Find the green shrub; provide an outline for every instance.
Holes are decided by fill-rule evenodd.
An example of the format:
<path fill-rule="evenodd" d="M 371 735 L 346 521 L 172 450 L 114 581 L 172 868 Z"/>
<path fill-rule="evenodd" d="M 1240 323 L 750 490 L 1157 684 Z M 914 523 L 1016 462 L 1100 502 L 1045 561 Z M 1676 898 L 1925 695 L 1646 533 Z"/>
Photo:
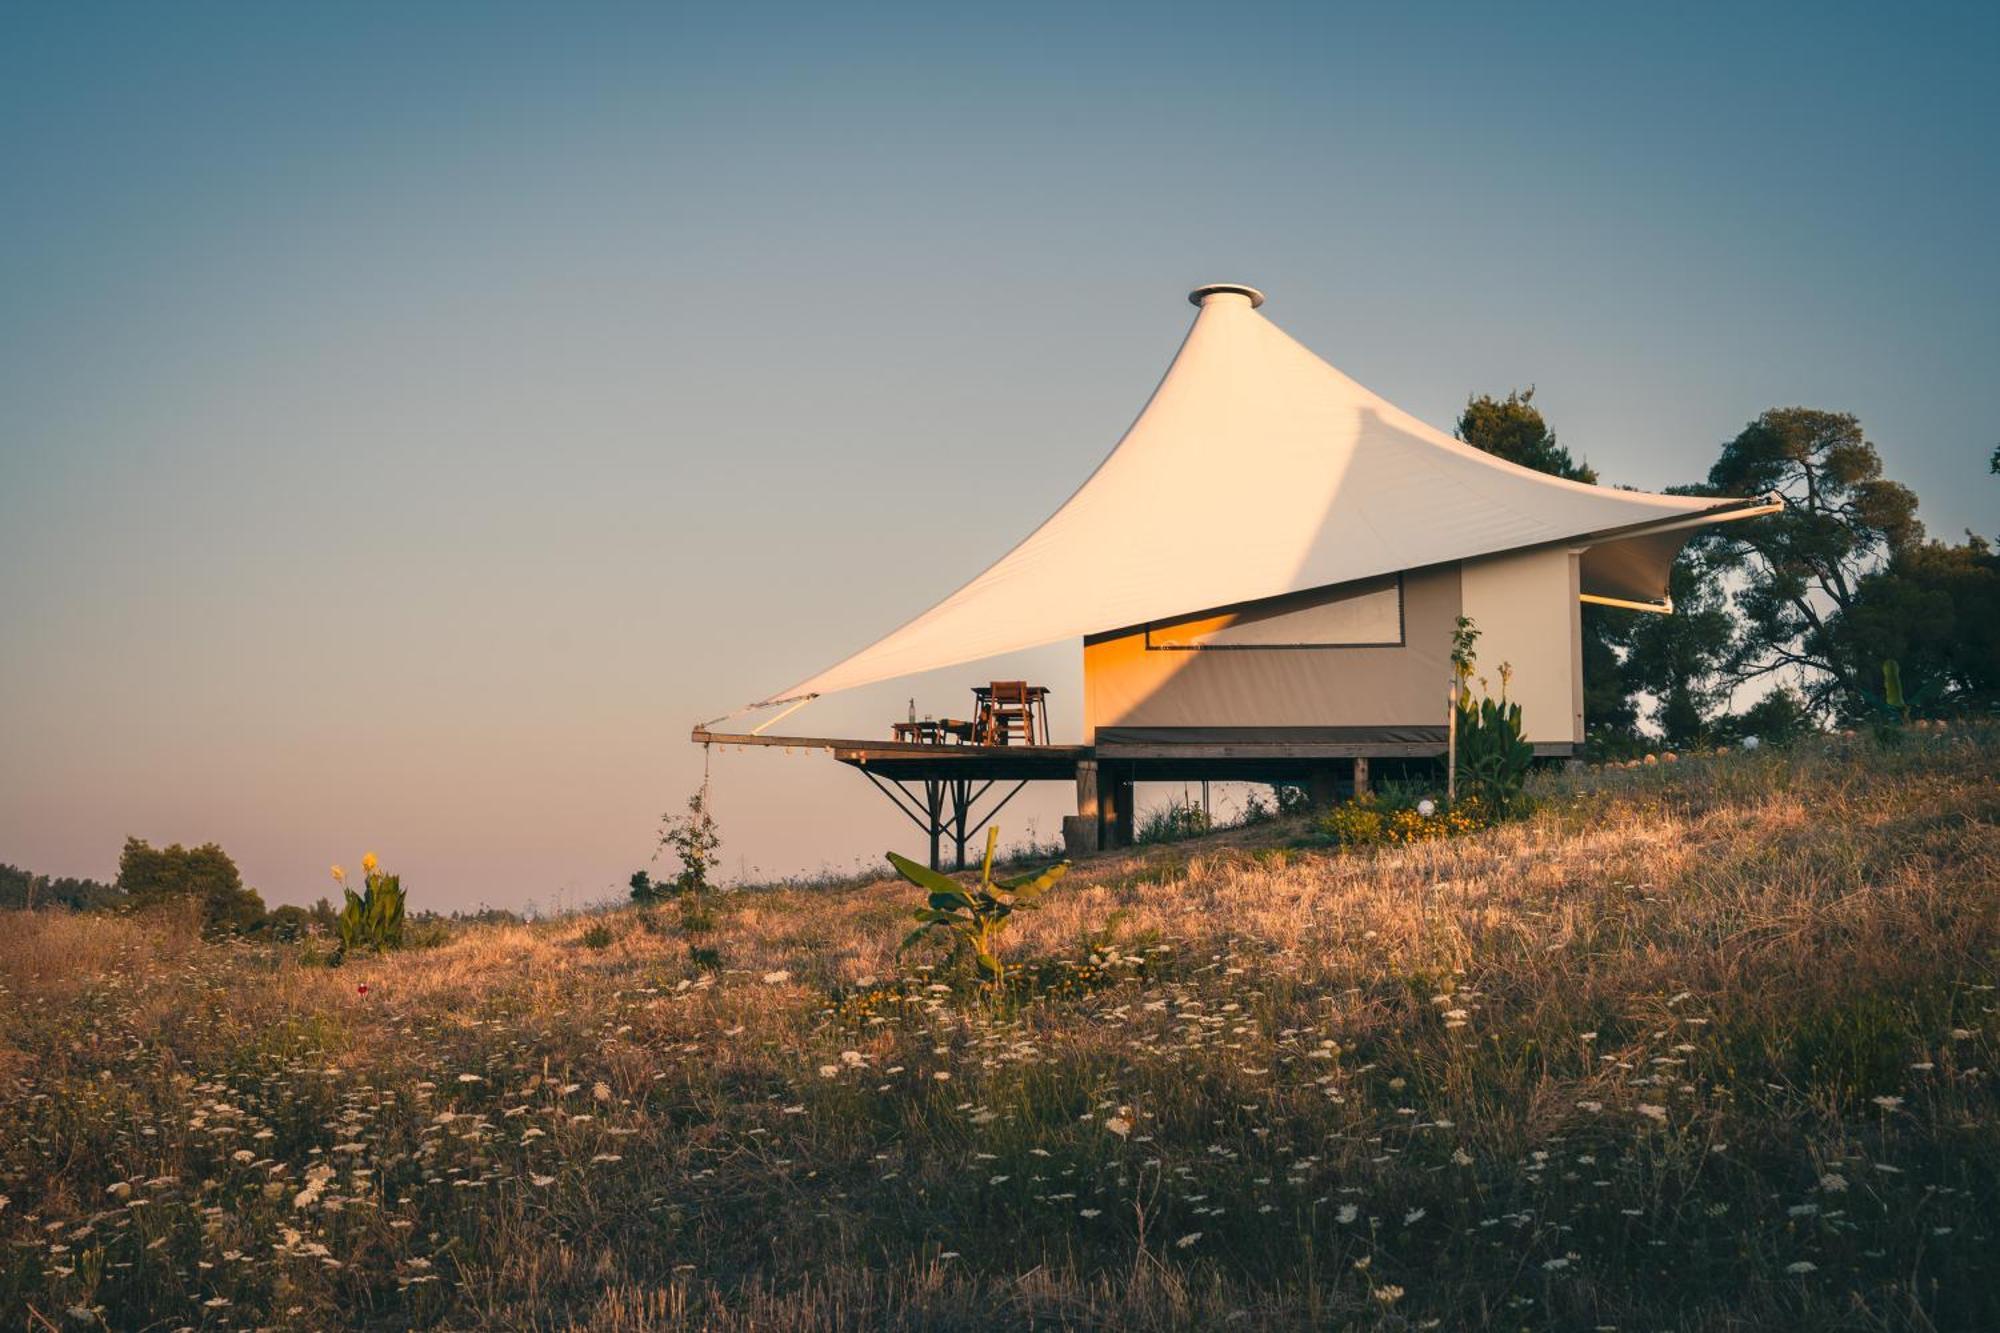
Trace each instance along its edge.
<path fill-rule="evenodd" d="M 284 942 L 294 942 L 302 940 L 309 934 L 312 922 L 311 914 L 305 909 L 294 905 L 285 904 L 271 910 L 267 918 L 265 928 L 273 939 Z"/>
<path fill-rule="evenodd" d="M 1167 805 L 1146 811 L 1134 835 L 1138 845 L 1175 841 L 1201 836 L 1211 831 L 1212 822 L 1208 812 L 1190 802 L 1170 801 Z"/>
<path fill-rule="evenodd" d="M 1362 798 L 1334 807 L 1318 820 L 1319 831 L 1335 844 L 1343 846 L 1371 846 L 1381 844 L 1385 839 L 1385 820 L 1383 812 L 1369 799 Z"/>
<path fill-rule="evenodd" d="M 415 914 L 405 920 L 400 947 L 411 950 L 424 950 L 440 947 L 451 941 L 453 930 L 452 921 L 436 913 L 427 912 Z"/>
<path fill-rule="evenodd" d="M 1432 807 L 1427 814 L 1419 803 L 1384 805 L 1371 794 L 1335 807 L 1319 818 L 1317 828 L 1322 837 L 1336 845 L 1356 847 L 1409 844 L 1473 832 L 1489 823 L 1483 806 L 1476 797 L 1466 797 L 1450 807 L 1427 802 Z"/>
<path fill-rule="evenodd" d="M 602 922 L 591 924 L 580 936 L 580 942 L 584 947 L 594 950 L 605 950 L 615 941 L 616 937 L 609 925 Z"/>

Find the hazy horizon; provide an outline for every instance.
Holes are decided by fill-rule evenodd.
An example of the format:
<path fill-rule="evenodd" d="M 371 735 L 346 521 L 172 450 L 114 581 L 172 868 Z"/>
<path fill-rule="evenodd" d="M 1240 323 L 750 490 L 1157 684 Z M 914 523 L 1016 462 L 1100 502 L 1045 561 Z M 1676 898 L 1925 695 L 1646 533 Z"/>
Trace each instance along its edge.
<path fill-rule="evenodd" d="M 1857 413 L 1934 537 L 1996 528 L 1987 388 L 2000 351 L 1997 15 L 1974 9 L 1368 10 L 1272 5 L 1205 11 L 667 9 L 429 5 L 370 9 L 0 7 L 0 554 L 1 860 L 53 875 L 110 877 L 123 839 L 222 844 L 271 903 L 328 893 L 327 865 L 376 850 L 424 908 L 574 904 L 617 892 L 703 772 L 688 728 L 822 667 L 938 600 L 1045 517 L 1111 448 L 1152 389 L 1193 317 L 1184 293 L 1202 281 L 1255 283 L 1274 322 L 1368 387 L 1447 431 L 1468 395 L 1530 386 L 1562 442 L 1612 482 L 1654 489 L 1701 478 L 1721 444 L 1765 408 L 1798 404 Z M 828 758 L 711 755 L 731 875 L 848 867 L 919 836 L 877 793 Z M 804 731 L 879 735 L 905 708 L 950 713 L 989 669 L 975 665 L 815 702 Z M 1076 733 L 1080 669 L 1074 643 L 1008 659 L 1008 670 L 1052 684 L 1058 733 Z M 1070 793 L 1053 784 L 1008 808 L 1006 836 L 1052 838 Z"/>

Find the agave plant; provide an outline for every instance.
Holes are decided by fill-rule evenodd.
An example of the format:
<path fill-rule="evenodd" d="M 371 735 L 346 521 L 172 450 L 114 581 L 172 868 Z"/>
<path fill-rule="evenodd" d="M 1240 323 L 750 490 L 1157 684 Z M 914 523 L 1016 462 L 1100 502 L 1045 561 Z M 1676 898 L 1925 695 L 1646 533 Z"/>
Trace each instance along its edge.
<path fill-rule="evenodd" d="M 899 946 L 899 953 L 934 931 L 944 930 L 953 936 L 956 946 L 971 954 L 981 974 L 997 989 L 1005 979 L 1005 967 L 998 954 L 998 937 L 1014 913 L 1037 909 L 1041 896 L 1068 872 L 1069 862 L 1063 861 L 1038 872 L 996 881 L 992 874 L 999 829 L 989 828 L 979 883 L 969 887 L 924 865 L 890 851 L 888 860 L 907 881 L 928 892 L 927 904 L 913 911 L 913 918 L 920 923 Z"/>

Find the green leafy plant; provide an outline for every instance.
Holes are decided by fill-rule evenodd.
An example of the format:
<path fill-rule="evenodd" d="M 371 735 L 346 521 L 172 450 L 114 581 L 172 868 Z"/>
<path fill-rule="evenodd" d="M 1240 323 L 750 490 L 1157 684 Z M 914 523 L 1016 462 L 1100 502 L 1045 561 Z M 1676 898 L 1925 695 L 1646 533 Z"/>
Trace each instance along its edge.
<path fill-rule="evenodd" d="M 335 932 L 339 941 L 339 956 L 361 948 L 383 951 L 399 948 L 403 944 L 406 898 L 399 876 L 382 873 L 374 853 L 363 856 L 364 890 L 357 894 L 348 882 L 345 870 L 337 865 L 333 867 L 334 878 L 343 887 L 344 905 L 335 919 Z"/>
<path fill-rule="evenodd" d="M 266 920 L 265 929 L 274 940 L 290 943 L 305 939 L 310 932 L 312 921 L 307 909 L 293 905 L 285 904 L 271 910 Z"/>
<path fill-rule="evenodd" d="M 722 841 L 707 803 L 706 786 L 693 794 L 687 802 L 687 814 L 664 816 L 659 844 L 679 861 L 680 871 L 670 880 L 651 879 L 643 869 L 633 874 L 630 881 L 633 899 L 644 906 L 672 899 L 679 907 L 681 933 L 687 944 L 690 960 L 703 969 L 718 970 L 722 962 L 720 950 L 698 942 L 699 937 L 709 934 L 716 927 L 715 888 L 708 879 Z"/>
<path fill-rule="evenodd" d="M 1330 809 L 1316 821 L 1317 832 L 1325 839 L 1344 848 L 1408 844 L 1455 836 L 1480 830 L 1488 822 L 1484 803 L 1475 795 L 1469 794 L 1450 806 L 1440 806 L 1428 799 L 1405 801 L 1380 799 L 1373 795 L 1365 795 Z"/>
<path fill-rule="evenodd" d="M 899 946 L 899 953 L 933 932 L 942 931 L 953 937 L 955 948 L 970 955 L 982 975 L 997 989 L 1005 980 L 1005 967 L 998 954 L 998 938 L 1014 913 L 1037 909 L 1040 897 L 1067 873 L 1070 862 L 1062 861 L 1043 870 L 996 881 L 992 873 L 999 828 L 990 827 L 979 882 L 969 887 L 950 877 L 891 851 L 886 857 L 904 879 L 927 892 L 927 903 L 911 914 L 920 923 Z"/>
<path fill-rule="evenodd" d="M 1212 821 L 1208 812 L 1190 801 L 1178 800 L 1146 812 L 1140 821 L 1134 840 L 1140 845 L 1175 841 L 1202 836 L 1212 831 Z"/>
<path fill-rule="evenodd" d="M 1899 662 L 1894 658 L 1885 660 L 1882 664 L 1884 687 L 1884 704 L 1907 722 L 1908 708 L 1903 689 Z"/>
<path fill-rule="evenodd" d="M 605 950 L 615 941 L 616 937 L 609 925 L 601 922 L 593 924 L 586 929 L 579 938 L 579 942 L 585 947 L 594 950 Z"/>
<path fill-rule="evenodd" d="M 1463 692 L 1457 706 L 1458 765 L 1472 796 L 1496 816 L 1503 817 L 1518 813 L 1524 801 L 1523 788 L 1534 759 L 1533 746 L 1523 738 L 1521 705 L 1507 701 L 1506 692 L 1513 670 L 1505 663 L 1500 667 L 1501 691 L 1498 697 L 1485 696 L 1475 699 Z"/>
<path fill-rule="evenodd" d="M 1371 800 L 1361 798 L 1332 808 L 1319 818 L 1318 829 L 1328 839 L 1341 846 L 1368 846 L 1380 844 L 1385 838 L 1385 815 Z"/>
<path fill-rule="evenodd" d="M 1466 695 L 1466 684 L 1473 672 L 1476 660 L 1475 645 L 1480 633 L 1471 618 L 1461 614 L 1456 618 L 1450 641 L 1451 677 L 1447 693 L 1447 800 L 1456 799 L 1459 766 L 1459 746 L 1458 727 Z"/>

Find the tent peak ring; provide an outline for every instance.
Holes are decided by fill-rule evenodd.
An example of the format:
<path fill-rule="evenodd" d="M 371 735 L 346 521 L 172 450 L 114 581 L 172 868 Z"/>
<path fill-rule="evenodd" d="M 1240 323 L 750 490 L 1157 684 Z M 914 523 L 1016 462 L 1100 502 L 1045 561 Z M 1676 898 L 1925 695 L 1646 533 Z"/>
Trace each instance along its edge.
<path fill-rule="evenodd" d="M 1206 305 L 1214 296 L 1229 294 L 1240 295 L 1248 298 L 1251 308 L 1256 309 L 1265 304 L 1266 296 L 1262 291 L 1252 286 L 1230 283 L 1204 284 L 1192 290 L 1188 296 L 1189 303 L 1198 307 Z"/>

